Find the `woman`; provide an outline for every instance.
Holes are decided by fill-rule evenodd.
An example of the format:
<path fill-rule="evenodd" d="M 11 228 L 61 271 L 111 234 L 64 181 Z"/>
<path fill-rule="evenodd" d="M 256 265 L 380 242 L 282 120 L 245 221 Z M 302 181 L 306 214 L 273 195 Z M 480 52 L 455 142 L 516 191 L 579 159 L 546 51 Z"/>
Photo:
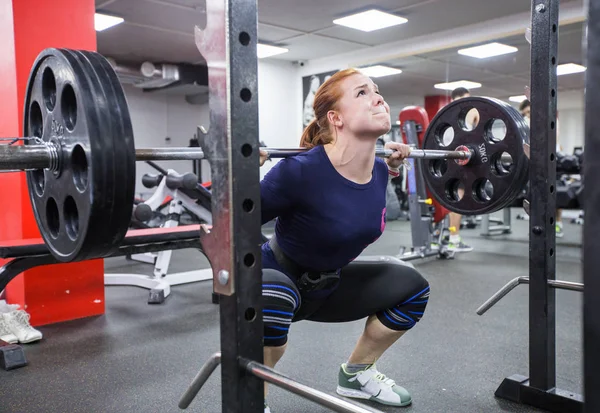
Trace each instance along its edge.
<path fill-rule="evenodd" d="M 277 218 L 274 237 L 262 246 L 263 279 L 264 363 L 273 368 L 286 350 L 288 331 L 292 322 L 303 320 L 322 322 L 345 322 L 366 318 L 366 327 L 347 363 L 341 364 L 337 393 L 344 396 L 375 401 L 388 405 L 407 406 L 413 400 L 408 392 L 376 369 L 375 362 L 395 341 L 416 324 L 423 315 L 429 296 L 429 284 L 417 271 L 401 262 L 378 261 L 367 262 L 353 261 L 370 244 L 379 238 L 385 227 L 386 188 L 388 179 L 398 175 L 398 169 L 410 152 L 408 145 L 388 141 L 386 148 L 395 150 L 394 154 L 385 160 L 375 157 L 375 146 L 378 137 L 388 132 L 391 127 L 390 110 L 372 80 L 355 69 L 347 69 L 337 73 L 320 86 L 314 100 L 315 117 L 302 134 L 301 146 L 311 149 L 299 155 L 280 160 L 261 181 L 262 223 Z M 261 167 L 267 159 L 267 152 L 261 151 Z"/>

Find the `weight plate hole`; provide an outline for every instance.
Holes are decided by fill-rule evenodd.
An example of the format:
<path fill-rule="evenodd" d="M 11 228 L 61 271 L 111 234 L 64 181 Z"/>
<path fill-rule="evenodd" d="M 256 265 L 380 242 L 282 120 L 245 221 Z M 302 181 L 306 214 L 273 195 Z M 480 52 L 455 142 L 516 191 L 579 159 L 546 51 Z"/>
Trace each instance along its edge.
<path fill-rule="evenodd" d="M 49 197 L 46 204 L 46 220 L 49 231 L 51 236 L 56 239 L 58 236 L 60 228 L 60 222 L 59 211 L 58 206 L 54 198 Z"/>
<path fill-rule="evenodd" d="M 255 262 L 255 258 L 253 254 L 251 253 L 249 253 L 244 256 L 244 262 L 245 266 L 249 268 L 253 266 Z"/>
<path fill-rule="evenodd" d="M 507 152 L 500 152 L 502 153 L 497 153 L 492 156 L 490 164 L 491 168 L 493 174 L 500 177 L 508 175 L 511 171 L 513 164 L 514 164 L 512 156 Z"/>
<path fill-rule="evenodd" d="M 31 171 L 31 175 L 36 194 L 40 197 L 42 197 L 44 193 L 45 185 L 45 177 L 44 170 L 40 169 L 36 169 L 38 170 Z"/>
<path fill-rule="evenodd" d="M 452 179 L 447 182 L 446 187 L 446 196 L 449 201 L 454 202 L 458 202 L 463 198 L 464 194 L 464 184 L 460 180 L 456 179 Z"/>
<path fill-rule="evenodd" d="M 496 143 L 500 142 L 505 139 L 507 133 L 507 129 L 506 125 L 504 121 L 500 119 L 494 119 L 487 123 L 485 134 L 488 142 L 492 143 Z"/>
<path fill-rule="evenodd" d="M 239 35 L 239 40 L 242 45 L 247 46 L 250 42 L 251 39 L 249 34 L 246 32 L 241 32 Z"/>
<path fill-rule="evenodd" d="M 249 144 L 243 144 L 241 148 L 241 152 L 244 157 L 248 157 L 252 155 L 253 151 L 252 146 Z"/>
<path fill-rule="evenodd" d="M 75 127 L 77 120 L 77 102 L 75 93 L 73 87 L 68 84 L 63 87 L 61 98 L 61 108 L 64 121 L 65 125 L 69 131 L 73 131 Z"/>
<path fill-rule="evenodd" d="M 40 105 L 37 101 L 33 101 L 30 106 L 29 121 L 29 134 L 36 137 L 41 138 L 43 137 L 43 119 Z"/>
<path fill-rule="evenodd" d="M 254 208 L 254 202 L 250 199 L 245 199 L 243 202 L 242 207 L 243 205 L 243 210 L 248 213 L 252 212 Z"/>
<path fill-rule="evenodd" d="M 251 91 L 247 88 L 243 88 L 240 93 L 240 95 L 241 99 L 245 102 L 249 102 L 252 97 L 252 95 Z"/>
<path fill-rule="evenodd" d="M 448 147 L 453 141 L 455 135 L 454 130 L 452 126 L 448 124 L 442 124 L 438 129 L 435 136 L 438 144 L 443 147 Z"/>
<path fill-rule="evenodd" d="M 53 111 L 56 103 L 56 83 L 54 74 L 51 68 L 47 67 L 43 72 L 42 81 L 42 92 L 45 104 L 48 111 Z"/>
<path fill-rule="evenodd" d="M 77 240 L 79 232 L 79 219 L 77 206 L 75 201 L 73 197 L 67 196 L 64 203 L 64 214 L 65 226 L 66 232 L 70 239 L 74 241 Z"/>
<path fill-rule="evenodd" d="M 475 129 L 478 125 L 480 119 L 478 110 L 475 108 L 465 108 L 460 112 L 459 119 L 459 124 L 462 129 L 466 131 L 471 131 Z"/>
<path fill-rule="evenodd" d="M 256 317 L 256 311 L 254 308 L 250 307 L 251 308 L 247 308 L 245 312 L 245 319 L 250 322 L 254 321 Z"/>
<path fill-rule="evenodd" d="M 74 183 L 76 187 L 80 192 L 84 192 L 87 188 L 88 182 L 88 163 L 86 155 L 84 150 L 82 146 L 78 144 L 73 149 L 71 156 L 71 161 L 73 173 L 73 177 Z"/>
<path fill-rule="evenodd" d="M 473 196 L 475 200 L 484 203 L 488 202 L 492 199 L 494 192 L 494 188 L 492 183 L 488 179 L 484 178 L 479 178 L 481 179 L 476 180 L 473 186 Z"/>
<path fill-rule="evenodd" d="M 432 175 L 438 178 L 444 177 L 443 176 L 447 170 L 447 160 L 437 159 L 435 160 L 431 160 L 429 163 L 429 170 Z"/>

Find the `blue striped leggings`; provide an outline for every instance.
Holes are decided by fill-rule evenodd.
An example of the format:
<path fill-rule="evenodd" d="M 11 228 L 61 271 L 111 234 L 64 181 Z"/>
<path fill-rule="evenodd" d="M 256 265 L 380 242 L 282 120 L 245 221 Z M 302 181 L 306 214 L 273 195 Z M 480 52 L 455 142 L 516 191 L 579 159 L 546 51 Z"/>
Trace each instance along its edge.
<path fill-rule="evenodd" d="M 384 325 L 393 330 L 402 331 L 410 329 L 422 318 L 428 301 L 430 288 L 428 282 L 412 267 L 396 262 L 359 261 L 357 260 L 342 269 L 338 287 L 325 298 L 316 299 L 300 293 L 292 280 L 282 272 L 272 269 L 263 269 L 263 298 L 264 346 L 281 346 L 287 342 L 288 332 L 293 321 L 308 320 L 322 322 L 349 322 L 375 315 Z"/>

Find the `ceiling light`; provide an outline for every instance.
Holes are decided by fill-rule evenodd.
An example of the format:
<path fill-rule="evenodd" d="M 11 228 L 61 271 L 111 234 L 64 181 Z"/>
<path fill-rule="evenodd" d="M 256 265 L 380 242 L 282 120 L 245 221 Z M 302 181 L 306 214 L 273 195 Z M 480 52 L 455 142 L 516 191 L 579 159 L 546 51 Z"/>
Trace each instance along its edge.
<path fill-rule="evenodd" d="M 400 125 L 401 123 L 400 119 L 399 121 L 398 119 L 395 123 L 396 125 Z"/>
<path fill-rule="evenodd" d="M 520 103 L 528 98 L 524 95 L 519 95 L 517 96 L 511 96 L 509 97 L 509 101 L 516 102 L 516 103 Z"/>
<path fill-rule="evenodd" d="M 97 13 L 95 13 L 94 20 L 95 31 L 102 31 L 119 24 L 125 20 L 123 18 Z"/>
<path fill-rule="evenodd" d="M 257 44 L 257 56 L 259 59 L 273 56 L 285 53 L 287 53 L 290 49 L 270 45 L 262 44 L 258 43 L 260 44 Z"/>
<path fill-rule="evenodd" d="M 398 74 L 402 73 L 402 70 L 394 68 L 381 65 L 368 66 L 370 67 L 358 68 L 364 75 L 375 78 Z"/>
<path fill-rule="evenodd" d="M 571 63 L 567 63 L 569 64 L 562 64 L 557 66 L 557 76 L 565 75 L 583 72 L 586 70 L 586 67 L 577 64 Z"/>
<path fill-rule="evenodd" d="M 458 50 L 458 54 L 472 57 L 482 59 L 516 52 L 519 50 L 515 47 L 506 45 L 500 43 L 494 42 L 491 43 L 474 47 Z"/>
<path fill-rule="evenodd" d="M 467 89 L 473 89 L 482 87 L 481 83 L 474 82 L 470 81 L 463 80 L 459 81 L 435 84 L 434 86 L 436 89 L 449 90 L 451 91 L 459 87 L 463 87 Z"/>
<path fill-rule="evenodd" d="M 338 19 L 332 21 L 335 24 L 340 25 L 367 32 L 381 29 L 406 23 L 408 19 L 373 9 L 367 11 L 355 14 Z"/>

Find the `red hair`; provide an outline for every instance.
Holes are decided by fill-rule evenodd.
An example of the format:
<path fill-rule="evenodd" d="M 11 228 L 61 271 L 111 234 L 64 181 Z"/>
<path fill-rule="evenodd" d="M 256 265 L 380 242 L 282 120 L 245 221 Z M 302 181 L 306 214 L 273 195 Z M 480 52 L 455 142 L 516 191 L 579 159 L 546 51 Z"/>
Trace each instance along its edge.
<path fill-rule="evenodd" d="M 315 117 L 305 129 L 302 135 L 300 143 L 300 147 L 312 148 L 316 146 L 331 143 L 333 140 L 327 115 L 328 111 L 337 109 L 337 104 L 343 95 L 343 91 L 340 85 L 343 80 L 353 75 L 362 73 L 358 70 L 353 68 L 349 68 L 337 72 L 320 86 L 315 95 L 313 106 Z"/>

